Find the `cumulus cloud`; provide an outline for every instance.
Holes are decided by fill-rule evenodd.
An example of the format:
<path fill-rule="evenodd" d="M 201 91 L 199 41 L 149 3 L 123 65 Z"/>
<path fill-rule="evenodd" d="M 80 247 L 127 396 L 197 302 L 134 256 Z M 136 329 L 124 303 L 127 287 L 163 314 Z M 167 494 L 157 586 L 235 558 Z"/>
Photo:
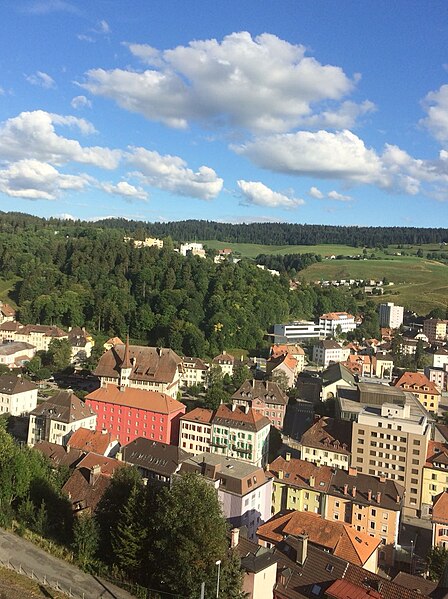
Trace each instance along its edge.
<path fill-rule="evenodd" d="M 75 97 L 71 100 L 71 104 L 72 108 L 77 109 L 81 109 L 85 107 L 86 107 L 90 108 L 92 105 L 91 101 L 85 96 L 84 95 L 80 95 Z"/>
<path fill-rule="evenodd" d="M 427 113 L 427 117 L 421 120 L 420 123 L 427 128 L 434 137 L 436 139 L 442 143 L 448 142 L 448 84 L 446 84 L 441 86 L 439 90 L 428 93 L 423 102 L 424 107 Z"/>
<path fill-rule="evenodd" d="M 71 116 L 56 115 L 39 110 L 31 112 L 23 112 L 0 125 L 0 159 L 11 161 L 23 159 L 33 159 L 58 165 L 72 162 L 94 165 L 106 169 L 113 169 L 117 167 L 121 157 L 121 151 L 97 146 L 89 147 L 84 147 L 76 140 L 66 138 L 57 134 L 55 130 L 55 125 L 76 127 L 83 133 L 92 133 L 95 129 L 88 121 Z"/>
<path fill-rule="evenodd" d="M 438 160 L 423 160 L 414 158 L 395 145 L 386 144 L 381 155 L 374 150 L 366 147 L 363 141 L 349 130 L 334 133 L 323 131 L 314 132 L 302 131 L 292 134 L 280 134 L 257 138 L 243 145 L 232 147 L 236 152 L 247 157 L 257 165 L 268 170 L 299 176 L 311 176 L 323 179 L 331 179 L 343 181 L 345 185 L 370 184 L 386 190 L 414 195 L 421 192 L 431 195 L 434 186 L 441 186 L 448 191 L 448 163 L 441 152 Z M 312 197 L 319 198 L 319 190 L 313 187 L 309 192 Z M 334 195 L 328 199 L 342 200 Z"/>
<path fill-rule="evenodd" d="M 311 116 L 303 118 L 300 125 L 312 128 L 348 129 L 354 127 L 359 118 L 376 110 L 375 104 L 367 100 L 360 104 L 350 101 L 343 102 L 339 107 L 334 110 L 325 110 Z"/>
<path fill-rule="evenodd" d="M 115 185 L 111 183 L 101 183 L 100 188 L 107 193 L 113 195 L 118 195 L 129 201 L 134 199 L 143 200 L 148 200 L 148 194 L 145 190 L 140 187 L 136 187 L 132 185 L 125 181 L 120 181 Z"/>
<path fill-rule="evenodd" d="M 243 204 L 250 205 L 256 205 L 265 207 L 293 209 L 305 203 L 303 199 L 289 197 L 281 193 L 274 191 L 262 183 L 250 181 L 238 180 L 237 183 L 243 197 Z"/>
<path fill-rule="evenodd" d="M 248 128 L 257 132 L 283 132 L 295 127 L 306 117 L 311 117 L 315 106 L 324 101 L 339 101 L 354 89 L 355 81 L 349 78 L 340 67 L 322 64 L 313 57 L 307 56 L 304 46 L 292 44 L 274 35 L 265 33 L 254 38 L 247 32 L 229 34 L 220 42 L 214 39 L 193 41 L 188 45 L 162 51 L 145 44 L 127 44 L 131 53 L 150 67 L 140 72 L 127 69 L 93 69 L 87 72 L 87 81 L 82 85 L 93 94 L 113 98 L 122 108 L 140 113 L 149 119 L 162 122 L 171 127 L 185 127 L 192 121 L 213 125 L 223 125 Z M 367 104 L 360 108 L 350 104 L 342 108 L 338 119 L 353 120 L 355 112 L 365 113 L 371 107 Z"/>
<path fill-rule="evenodd" d="M 322 199 L 324 198 L 324 194 L 317 188 L 318 187 L 312 186 L 308 192 L 310 196 L 316 199 Z"/>
<path fill-rule="evenodd" d="M 35 200 L 41 199 L 48 200 L 54 200 L 59 196 L 61 192 L 66 190 L 79 191 L 85 188 L 89 182 L 89 178 L 84 175 L 72 175 L 62 174 L 55 168 L 51 165 L 34 159 L 24 159 L 11 164 L 5 168 L 0 170 L 0 191 L 11 197 L 17 197 Z"/>
<path fill-rule="evenodd" d="M 282 134 L 263 137 L 239 146 L 232 146 L 237 153 L 245 156 L 259 166 L 266 169 L 290 174 L 327 178 L 342 179 L 358 183 L 367 183 L 378 182 L 382 175 L 381 161 L 373 150 L 368 149 L 360 138 L 348 130 L 334 133 L 326 131 L 311 132 L 305 131 L 289 134 Z"/>
<path fill-rule="evenodd" d="M 55 88 L 55 81 L 51 76 L 46 73 L 41 71 L 37 71 L 36 73 L 25 77 L 30 84 L 42 87 L 46 89 Z"/>
<path fill-rule="evenodd" d="M 344 195 L 334 190 L 330 191 L 327 195 L 328 198 L 332 200 L 344 202 L 352 201 L 352 197 L 347 195 Z"/>
<path fill-rule="evenodd" d="M 223 186 L 223 181 L 211 167 L 201 166 L 196 173 L 187 167 L 187 163 L 180 157 L 169 155 L 161 155 L 155 151 L 151 151 L 141 147 L 131 148 L 127 156 L 128 162 L 139 170 L 138 174 L 144 183 L 173 193 L 205 200 L 213 199 L 219 194 Z"/>

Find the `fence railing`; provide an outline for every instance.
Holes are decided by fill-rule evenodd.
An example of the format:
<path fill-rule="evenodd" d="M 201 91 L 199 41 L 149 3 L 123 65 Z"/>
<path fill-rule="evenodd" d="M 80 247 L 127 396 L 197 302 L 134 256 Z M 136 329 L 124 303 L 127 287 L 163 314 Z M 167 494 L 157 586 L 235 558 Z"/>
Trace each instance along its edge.
<path fill-rule="evenodd" d="M 84 592 L 80 593 L 75 592 L 72 588 L 62 584 L 59 580 L 43 575 L 38 575 L 35 571 L 25 567 L 20 563 L 16 563 L 11 560 L 4 561 L 0 559 L 0 565 L 6 568 L 14 571 L 19 574 L 24 575 L 38 584 L 52 589 L 68 597 L 75 599 L 93 599 L 90 597 L 86 596 Z"/>

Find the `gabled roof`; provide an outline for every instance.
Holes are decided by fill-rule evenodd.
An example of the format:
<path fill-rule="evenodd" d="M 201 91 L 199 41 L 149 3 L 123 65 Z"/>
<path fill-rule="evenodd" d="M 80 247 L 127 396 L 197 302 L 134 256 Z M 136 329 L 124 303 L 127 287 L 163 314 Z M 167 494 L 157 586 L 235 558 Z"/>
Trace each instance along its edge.
<path fill-rule="evenodd" d="M 26 352 L 33 353 L 29 350 L 35 350 L 35 346 L 30 344 L 26 342 L 18 341 L 12 342 L 4 343 L 0 345 L 0 355 L 7 356 L 13 355 L 20 352 Z"/>
<path fill-rule="evenodd" d="M 293 458 L 287 460 L 279 455 L 268 467 L 268 471 L 275 476 L 276 479 L 281 481 L 290 486 L 309 489 L 324 493 L 328 492 L 332 476 L 332 469 L 328 466 L 318 466 L 310 462 Z M 282 472 L 282 478 L 279 477 L 279 472 Z"/>
<path fill-rule="evenodd" d="M 16 313 L 16 312 L 9 304 L 2 302 L 0 302 L 0 311 L 3 315 L 5 317 L 14 318 Z"/>
<path fill-rule="evenodd" d="M 181 416 L 181 420 L 201 423 L 204 424 L 211 424 L 213 416 L 213 410 L 202 408 L 196 408 L 191 411 Z"/>
<path fill-rule="evenodd" d="M 335 363 L 330 365 L 327 369 L 322 372 L 322 376 L 323 386 L 326 386 L 330 384 L 333 384 L 342 380 L 354 387 L 355 385 L 355 380 L 352 374 L 346 367 L 339 363 Z"/>
<path fill-rule="evenodd" d="M 343 349 L 341 345 L 335 341 L 329 339 L 327 340 L 323 340 L 319 341 L 316 345 L 319 347 L 323 348 L 325 350 L 341 350 Z"/>
<path fill-rule="evenodd" d="M 448 465 L 448 444 L 440 442 L 433 441 L 429 440 L 428 444 L 425 467 L 431 468 L 435 468 L 440 467 L 445 469 Z"/>
<path fill-rule="evenodd" d="M 109 432 L 104 430 L 104 431 L 91 430 L 81 427 L 74 432 L 67 443 L 67 447 L 81 450 L 81 451 L 97 453 L 104 456 L 109 447 L 117 439 Z"/>
<path fill-rule="evenodd" d="M 393 511 L 400 511 L 405 490 L 403 486 L 390 479 L 382 480 L 378 477 L 358 472 L 354 474 L 338 468 L 333 475 L 328 493 L 333 496 L 351 500 L 360 505 L 369 505 L 373 507 L 379 507 Z M 343 492 L 347 489 L 346 493 Z"/>
<path fill-rule="evenodd" d="M 251 408 L 246 411 L 245 409 L 234 405 L 229 407 L 222 403 L 217 410 L 213 418 L 212 423 L 224 426 L 255 432 L 259 431 L 266 427 L 270 427 L 271 423 L 269 419 Z"/>
<path fill-rule="evenodd" d="M 175 380 L 179 370 L 179 366 L 182 360 L 172 349 L 129 345 L 128 354 L 129 359 L 132 369 L 130 376 L 130 381 L 140 381 L 160 383 L 171 383 Z M 100 377 L 105 377 L 118 379 L 125 356 L 126 346 L 117 344 L 102 355 L 94 374 Z"/>
<path fill-rule="evenodd" d="M 345 455 L 351 455 L 352 428 L 353 424 L 351 421 L 337 420 L 327 417 L 322 417 L 306 431 L 302 434 L 301 443 L 304 446 L 336 452 Z"/>
<path fill-rule="evenodd" d="M 326 591 L 326 596 L 329 599 L 382 599 L 382 595 L 374 589 L 366 589 L 348 581 L 339 579 L 334 582 Z"/>
<path fill-rule="evenodd" d="M 275 358 L 281 355 L 289 354 L 293 356 L 300 355 L 304 356 L 305 352 L 301 346 L 297 344 L 275 344 L 271 346 L 270 354 L 271 352 L 271 357 Z"/>
<path fill-rule="evenodd" d="M 62 445 L 42 440 L 34 445 L 33 449 L 40 451 L 44 455 L 56 466 L 66 466 L 70 468 L 74 466 L 85 456 L 84 452 L 77 449 L 68 449 Z"/>
<path fill-rule="evenodd" d="M 90 470 L 76 468 L 70 476 L 62 488 L 62 490 L 69 498 L 75 511 L 95 511 L 96 507 L 111 483 L 110 477 L 99 474 L 90 480 Z"/>
<path fill-rule="evenodd" d="M 326 550 L 338 557 L 360 566 L 364 565 L 381 543 L 381 539 L 369 535 L 355 530 L 345 523 L 326 520 L 319 515 L 311 512 L 292 511 L 275 516 L 258 528 L 257 533 L 258 537 L 274 544 L 280 543 L 285 538 L 290 535 L 294 536 L 306 534 L 310 543 Z"/>
<path fill-rule="evenodd" d="M 121 448 L 121 452 L 123 461 L 152 472 L 168 477 L 175 473 L 183 462 L 192 456 L 177 446 L 153 441 L 142 437 L 138 437 L 128 444 Z"/>
<path fill-rule="evenodd" d="M 240 401 L 249 402 L 259 400 L 264 403 L 269 404 L 285 406 L 288 402 L 288 397 L 285 392 L 281 389 L 277 383 L 268 381 L 264 381 L 252 379 L 253 380 L 246 380 L 235 393 L 231 397 L 232 401 L 236 400 Z"/>
<path fill-rule="evenodd" d="M 439 523 L 448 524 L 448 492 L 445 491 L 436 496 L 433 502 L 432 517 L 432 522 Z"/>
<path fill-rule="evenodd" d="M 212 362 L 215 364 L 234 364 L 235 360 L 234 356 L 226 352 L 222 352 L 224 353 L 218 355 L 213 358 Z"/>
<path fill-rule="evenodd" d="M 119 387 L 113 384 L 109 384 L 104 387 L 101 387 L 88 394 L 85 399 L 91 401 L 98 401 L 116 405 L 124 406 L 165 414 L 170 414 L 174 412 L 185 410 L 185 405 L 165 393 L 161 393 L 132 387 Z"/>
<path fill-rule="evenodd" d="M 422 393 L 427 393 L 431 394 L 440 395 L 440 392 L 436 385 L 427 378 L 423 373 L 415 372 L 406 372 L 395 382 L 395 386 L 404 389 L 408 389 L 413 392 Z"/>
<path fill-rule="evenodd" d="M 91 470 L 96 467 L 99 467 L 101 474 L 105 476 L 111 477 L 116 470 L 126 467 L 126 464 L 116 459 L 104 456 L 93 452 L 90 452 L 84 456 L 84 458 L 77 464 L 77 469 L 84 469 Z"/>
<path fill-rule="evenodd" d="M 52 420 L 63 422 L 67 424 L 81 420 L 89 417 L 96 416 L 96 412 L 75 395 L 72 391 L 60 391 L 35 408 L 30 414 L 36 416 L 48 417 Z"/>
<path fill-rule="evenodd" d="M 182 360 L 182 361 L 184 368 L 199 370 L 205 371 L 209 369 L 209 367 L 203 360 L 199 359 L 201 358 L 184 356 Z"/>
<path fill-rule="evenodd" d="M 4 375 L 0 377 L 0 393 L 8 395 L 13 395 L 26 392 L 37 390 L 38 386 L 30 381 L 24 378 L 16 376 Z"/>

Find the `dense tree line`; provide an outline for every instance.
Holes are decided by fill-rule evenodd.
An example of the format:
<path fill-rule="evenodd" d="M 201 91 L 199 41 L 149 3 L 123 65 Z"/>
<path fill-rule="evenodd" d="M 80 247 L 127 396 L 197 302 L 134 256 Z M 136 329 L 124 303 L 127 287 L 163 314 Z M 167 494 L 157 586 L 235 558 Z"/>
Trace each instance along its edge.
<path fill-rule="evenodd" d="M 145 223 L 123 219 L 107 219 L 93 223 L 78 221 L 69 222 L 55 218 L 45 219 L 20 213 L 0 213 L 0 232 L 19 232 L 25 228 L 36 231 L 43 228 L 69 228 L 74 231 L 84 229 L 114 229 L 141 239 L 149 235 L 160 237 L 170 236 L 178 242 L 197 240 L 216 240 L 237 243 L 261 243 L 269 245 L 294 245 L 343 244 L 358 247 L 376 247 L 394 244 L 407 244 L 448 243 L 448 228 L 391 227 L 373 227 L 318 225 L 287 223 L 264 223 L 234 224 L 200 220 L 190 220 L 165 223 Z"/>
<path fill-rule="evenodd" d="M 265 254 L 261 254 L 256 257 L 257 264 L 265 265 L 268 268 L 293 275 L 298 272 L 305 269 L 315 263 L 322 261 L 322 256 L 310 253 L 304 253 L 302 254 L 287 254 L 283 255 Z"/>
<path fill-rule="evenodd" d="M 17 279 L 12 295 L 19 306 L 19 320 L 24 323 L 55 324 L 64 327 L 84 325 L 94 332 L 124 337 L 129 331 L 132 338 L 144 344 L 168 346 L 187 355 L 212 356 L 225 349 L 239 348 L 254 349 L 265 346 L 265 334 L 273 324 L 295 318 L 312 318 L 331 310 L 356 311 L 356 304 L 347 291 L 321 289 L 305 285 L 297 291 L 290 291 L 288 276 L 275 277 L 257 268 L 252 261 L 243 259 L 239 263 L 225 262 L 215 265 L 213 261 L 189 255 L 185 257 L 174 251 L 172 241 L 166 237 L 164 248 L 137 248 L 123 240 L 123 231 L 114 228 L 86 227 L 76 223 L 43 226 L 32 217 L 19 216 L 17 222 L 8 214 L 0 233 L 0 275 L 6 279 Z"/>

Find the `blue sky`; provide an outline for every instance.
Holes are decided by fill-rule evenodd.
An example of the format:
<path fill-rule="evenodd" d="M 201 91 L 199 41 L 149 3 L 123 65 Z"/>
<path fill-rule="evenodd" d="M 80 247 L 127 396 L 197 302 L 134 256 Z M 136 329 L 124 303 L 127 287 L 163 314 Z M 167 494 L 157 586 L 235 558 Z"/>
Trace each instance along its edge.
<path fill-rule="evenodd" d="M 89 220 L 113 215 L 150 221 L 200 218 L 230 222 L 273 221 L 360 225 L 448 226 L 448 4 L 444 1 L 387 0 L 342 1 L 326 0 L 157 0 L 3 0 L 0 4 L 0 210 L 17 210 L 47 217 L 64 215 Z"/>

